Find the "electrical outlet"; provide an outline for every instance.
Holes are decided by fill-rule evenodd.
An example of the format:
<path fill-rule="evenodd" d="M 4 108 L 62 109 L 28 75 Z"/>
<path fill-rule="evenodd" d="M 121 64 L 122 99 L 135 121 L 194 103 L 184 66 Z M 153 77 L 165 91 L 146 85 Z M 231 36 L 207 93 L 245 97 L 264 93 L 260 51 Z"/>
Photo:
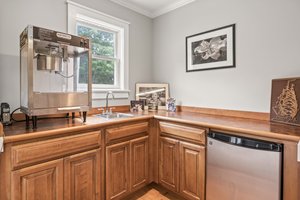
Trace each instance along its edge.
<path fill-rule="evenodd" d="M 300 162 L 300 142 L 299 140 L 297 147 L 297 161 Z"/>
<path fill-rule="evenodd" d="M 3 152 L 4 152 L 4 138 L 2 137 L 0 137 L 0 153 Z"/>

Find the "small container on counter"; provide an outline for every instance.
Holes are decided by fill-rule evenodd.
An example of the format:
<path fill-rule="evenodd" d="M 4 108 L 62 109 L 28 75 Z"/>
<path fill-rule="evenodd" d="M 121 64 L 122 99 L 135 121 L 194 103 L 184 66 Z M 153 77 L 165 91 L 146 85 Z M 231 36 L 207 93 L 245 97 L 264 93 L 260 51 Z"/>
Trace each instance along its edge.
<path fill-rule="evenodd" d="M 172 112 L 176 112 L 176 99 L 174 98 L 168 98 L 166 103 L 167 109 L 168 111 Z"/>

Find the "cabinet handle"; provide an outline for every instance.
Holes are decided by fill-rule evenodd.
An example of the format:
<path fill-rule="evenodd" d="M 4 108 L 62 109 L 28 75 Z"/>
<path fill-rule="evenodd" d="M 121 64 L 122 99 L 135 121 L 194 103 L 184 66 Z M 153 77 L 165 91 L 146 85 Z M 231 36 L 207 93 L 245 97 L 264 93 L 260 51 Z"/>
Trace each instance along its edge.
<path fill-rule="evenodd" d="M 59 111 L 66 111 L 75 110 L 79 110 L 82 108 L 78 107 L 64 107 L 56 109 Z"/>

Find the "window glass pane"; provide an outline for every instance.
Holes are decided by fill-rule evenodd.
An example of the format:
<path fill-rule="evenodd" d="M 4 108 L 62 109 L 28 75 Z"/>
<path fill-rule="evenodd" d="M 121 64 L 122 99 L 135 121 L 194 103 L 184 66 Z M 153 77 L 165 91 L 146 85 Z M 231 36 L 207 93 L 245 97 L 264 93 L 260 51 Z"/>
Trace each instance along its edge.
<path fill-rule="evenodd" d="M 92 62 L 92 83 L 95 84 L 103 84 L 114 85 L 115 73 L 115 62 L 113 61 L 109 61 L 93 59 Z M 84 57 L 80 59 L 79 72 L 79 83 L 83 84 L 87 83 L 88 75 L 87 68 L 85 67 L 87 64 L 87 59 L 88 58 Z"/>
<path fill-rule="evenodd" d="M 103 56 L 115 57 L 115 33 L 104 31 L 98 29 L 85 26 L 78 24 L 77 25 L 77 33 L 79 36 L 83 36 L 87 37 L 91 39 L 92 47 L 92 54 Z"/>
<path fill-rule="evenodd" d="M 93 84 L 103 84 L 114 85 L 115 77 L 114 79 L 115 69 L 115 62 L 113 61 L 109 61 L 103 60 L 93 59 L 92 64 L 92 76 Z"/>
<path fill-rule="evenodd" d="M 86 84 L 88 81 L 88 70 L 86 66 L 88 65 L 88 57 L 82 57 L 81 55 L 79 62 L 79 75 L 78 80 L 79 78 L 78 82 L 82 84 Z"/>

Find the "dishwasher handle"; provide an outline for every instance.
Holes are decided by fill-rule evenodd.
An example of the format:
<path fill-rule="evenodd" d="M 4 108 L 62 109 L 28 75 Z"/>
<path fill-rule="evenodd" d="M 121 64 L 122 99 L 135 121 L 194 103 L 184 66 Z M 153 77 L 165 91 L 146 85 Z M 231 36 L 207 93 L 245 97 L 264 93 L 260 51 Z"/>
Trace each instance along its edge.
<path fill-rule="evenodd" d="M 277 152 L 282 152 L 282 144 L 279 144 L 267 141 L 254 139 L 253 138 L 239 137 L 232 135 L 227 134 L 219 132 L 212 131 L 208 133 L 208 137 L 223 142 L 230 144 L 247 148 L 255 149 L 260 150 L 272 151 Z"/>

